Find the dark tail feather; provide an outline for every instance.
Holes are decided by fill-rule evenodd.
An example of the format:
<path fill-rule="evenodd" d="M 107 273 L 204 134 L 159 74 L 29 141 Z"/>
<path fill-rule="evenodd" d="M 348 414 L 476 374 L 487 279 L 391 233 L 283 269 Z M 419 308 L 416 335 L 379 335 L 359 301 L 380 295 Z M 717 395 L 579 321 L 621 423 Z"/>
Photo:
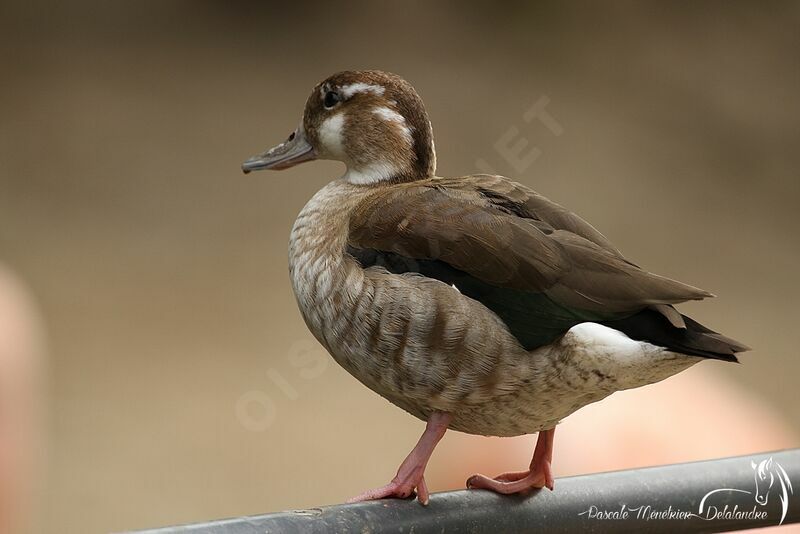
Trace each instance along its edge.
<path fill-rule="evenodd" d="M 606 326 L 621 331 L 633 339 L 650 343 L 680 353 L 733 362 L 738 362 L 736 353 L 751 350 L 746 345 L 711 330 L 685 315 L 681 315 L 687 328 L 676 328 L 663 314 L 651 309 L 645 309 L 632 316 L 623 319 L 601 322 Z"/>

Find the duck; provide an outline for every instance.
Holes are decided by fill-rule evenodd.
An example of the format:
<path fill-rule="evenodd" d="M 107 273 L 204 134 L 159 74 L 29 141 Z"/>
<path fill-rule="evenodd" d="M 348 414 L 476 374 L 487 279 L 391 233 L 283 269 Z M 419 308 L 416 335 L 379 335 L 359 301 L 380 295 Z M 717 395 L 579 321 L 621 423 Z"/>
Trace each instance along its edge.
<path fill-rule="evenodd" d="M 552 462 L 555 427 L 570 414 L 613 393 L 661 381 L 706 359 L 733 362 L 749 347 L 708 328 L 676 310 L 675 304 L 714 296 L 707 291 L 642 269 L 624 256 L 605 236 L 577 215 L 526 186 L 502 176 L 481 174 L 450 178 L 436 176 L 436 154 L 431 123 L 419 93 L 401 76 L 377 70 L 341 71 L 316 84 L 307 100 L 300 124 L 285 141 L 243 162 L 242 171 L 283 170 L 311 160 L 334 160 L 345 164 L 345 174 L 328 182 L 300 211 L 289 237 L 289 270 L 296 301 L 308 329 L 335 361 L 366 387 L 426 423 L 425 431 L 388 484 L 356 495 L 350 502 L 415 496 L 424 505 L 431 499 L 424 472 L 436 446 L 448 429 L 470 434 L 502 437 L 539 433 L 528 469 L 494 476 L 474 474 L 467 481 L 467 487 L 511 495 L 554 485 Z"/>

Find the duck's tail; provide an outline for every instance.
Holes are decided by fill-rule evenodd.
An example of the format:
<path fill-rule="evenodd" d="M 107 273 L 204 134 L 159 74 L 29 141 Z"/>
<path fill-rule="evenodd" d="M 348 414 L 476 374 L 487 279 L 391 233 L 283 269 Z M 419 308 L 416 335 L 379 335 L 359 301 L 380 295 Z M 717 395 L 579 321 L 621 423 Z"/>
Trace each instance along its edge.
<path fill-rule="evenodd" d="M 677 327 L 664 314 L 652 309 L 645 309 L 632 316 L 623 319 L 601 322 L 606 326 L 621 331 L 633 339 L 646 342 L 666 348 L 673 352 L 733 362 L 739 362 L 735 354 L 750 350 L 749 347 L 733 339 L 711 330 L 687 316 L 681 314 L 685 328 Z"/>

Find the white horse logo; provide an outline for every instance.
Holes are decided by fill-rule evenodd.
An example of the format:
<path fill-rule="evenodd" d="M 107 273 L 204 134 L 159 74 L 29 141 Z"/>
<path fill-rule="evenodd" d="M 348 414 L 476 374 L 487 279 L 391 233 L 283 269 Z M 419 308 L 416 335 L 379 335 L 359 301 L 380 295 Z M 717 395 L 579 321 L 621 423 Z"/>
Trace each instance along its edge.
<path fill-rule="evenodd" d="M 751 467 L 753 468 L 756 488 L 754 492 L 731 488 L 721 488 L 707 493 L 700 502 L 699 509 L 701 515 L 704 511 L 706 500 L 712 494 L 723 491 L 753 494 L 758 505 L 767 505 L 770 492 L 774 489 L 779 490 L 779 497 L 782 509 L 782 514 L 779 524 L 782 524 L 788 511 L 788 503 L 789 495 L 793 493 L 792 485 L 787 473 L 780 464 L 771 458 L 763 460 L 758 463 L 751 461 Z M 775 485 L 776 479 L 779 484 Z"/>
<path fill-rule="evenodd" d="M 781 524 L 785 517 L 788 509 L 788 496 L 793 493 L 791 482 L 786 472 L 781 465 L 776 462 L 771 457 L 758 463 L 751 461 L 751 467 L 754 469 L 756 486 L 755 497 L 756 502 L 761 505 L 766 505 L 768 501 L 769 493 L 774 485 L 776 478 L 780 485 L 780 492 L 779 496 L 782 507 L 782 513 Z"/>

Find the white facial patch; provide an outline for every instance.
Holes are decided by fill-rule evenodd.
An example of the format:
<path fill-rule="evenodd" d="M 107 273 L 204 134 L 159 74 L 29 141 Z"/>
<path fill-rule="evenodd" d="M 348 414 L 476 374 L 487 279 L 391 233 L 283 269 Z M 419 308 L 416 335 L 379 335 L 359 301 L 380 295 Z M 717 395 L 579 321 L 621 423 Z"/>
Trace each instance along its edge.
<path fill-rule="evenodd" d="M 344 149 L 343 134 L 345 118 L 344 113 L 339 113 L 324 120 L 320 126 L 318 132 L 320 143 L 329 156 L 337 158 L 344 158 L 346 154 Z"/>
<path fill-rule="evenodd" d="M 339 91 L 340 95 L 345 99 L 350 99 L 355 93 L 372 93 L 378 96 L 384 95 L 385 89 L 383 86 L 371 84 L 367 84 L 362 82 L 358 82 L 353 84 L 342 86 Z"/>
<path fill-rule="evenodd" d="M 372 109 L 373 113 L 388 121 L 392 121 L 400 123 L 405 125 L 405 121 L 404 117 L 397 112 L 387 107 L 382 106 Z"/>
<path fill-rule="evenodd" d="M 413 139 L 411 130 L 407 125 L 404 117 L 394 110 L 387 107 L 381 106 L 382 107 L 377 107 L 372 110 L 373 113 L 386 121 L 398 123 L 404 138 L 409 145 L 413 144 Z"/>

